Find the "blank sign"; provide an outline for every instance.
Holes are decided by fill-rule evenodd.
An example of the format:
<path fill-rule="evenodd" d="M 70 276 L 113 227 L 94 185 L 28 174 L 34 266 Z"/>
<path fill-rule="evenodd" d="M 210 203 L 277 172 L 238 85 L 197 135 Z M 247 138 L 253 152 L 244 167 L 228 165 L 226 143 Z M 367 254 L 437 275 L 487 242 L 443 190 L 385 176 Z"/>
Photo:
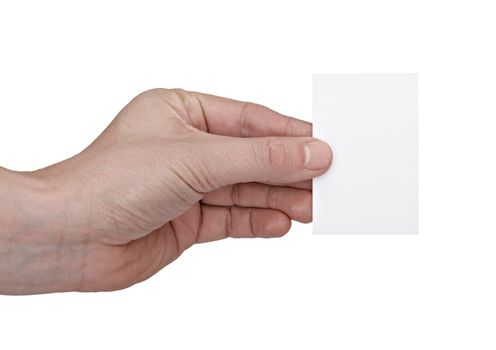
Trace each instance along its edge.
<path fill-rule="evenodd" d="M 329 143 L 333 150 L 333 165 L 327 173 L 313 181 L 313 204 L 314 234 L 418 234 L 418 153 L 417 76 L 413 74 L 319 74 L 314 76 L 313 89 L 314 108 L 313 135 Z"/>

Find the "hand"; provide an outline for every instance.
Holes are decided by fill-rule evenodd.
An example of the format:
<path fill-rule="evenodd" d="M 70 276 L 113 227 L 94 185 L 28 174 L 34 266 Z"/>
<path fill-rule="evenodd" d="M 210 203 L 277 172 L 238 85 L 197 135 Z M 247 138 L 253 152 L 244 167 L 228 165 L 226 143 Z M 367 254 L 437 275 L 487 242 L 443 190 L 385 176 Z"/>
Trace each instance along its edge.
<path fill-rule="evenodd" d="M 156 89 L 140 94 L 127 105 L 100 136 L 83 152 L 65 161 L 34 172 L 18 173 L 4 170 L 4 180 L 10 184 L 1 194 L 13 203 L 0 217 L 4 222 L 0 232 L 0 249 L 9 253 L 0 255 L 0 293 L 20 294 L 62 291 L 97 291 L 121 289 L 146 279 L 174 260 L 191 245 L 230 237 L 280 237 L 290 229 L 291 219 L 303 222 L 311 222 L 311 179 L 324 173 L 331 164 L 331 151 L 328 145 L 311 137 L 311 124 L 279 114 L 263 106 L 182 90 Z M 24 188 L 22 196 L 14 188 Z"/>

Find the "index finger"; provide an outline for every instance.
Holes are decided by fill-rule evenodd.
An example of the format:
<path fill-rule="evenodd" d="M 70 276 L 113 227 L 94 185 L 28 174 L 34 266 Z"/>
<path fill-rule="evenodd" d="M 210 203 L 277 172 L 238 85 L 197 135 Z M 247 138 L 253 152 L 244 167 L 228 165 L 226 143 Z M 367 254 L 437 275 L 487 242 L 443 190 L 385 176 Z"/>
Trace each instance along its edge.
<path fill-rule="evenodd" d="M 196 92 L 191 92 L 201 106 L 206 124 L 209 132 L 214 134 L 238 137 L 255 137 L 278 136 L 312 136 L 312 124 L 308 122 L 281 114 L 261 105 L 249 102 L 245 102 Z"/>

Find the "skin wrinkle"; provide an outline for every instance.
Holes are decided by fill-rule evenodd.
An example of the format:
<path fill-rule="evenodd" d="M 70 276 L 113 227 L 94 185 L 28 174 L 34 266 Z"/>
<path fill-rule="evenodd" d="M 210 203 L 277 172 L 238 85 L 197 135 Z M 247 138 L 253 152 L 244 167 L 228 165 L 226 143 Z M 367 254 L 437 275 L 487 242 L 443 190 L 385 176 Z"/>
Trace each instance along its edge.
<path fill-rule="evenodd" d="M 239 196 L 239 186 L 238 184 L 234 184 L 232 185 L 231 186 L 231 200 L 233 204 L 234 205 L 240 205 Z"/>
<path fill-rule="evenodd" d="M 194 232 L 196 233 L 195 237 L 192 244 L 199 243 L 200 235 L 200 231 L 204 224 L 204 218 L 202 208 L 200 205 L 198 219 L 197 228 Z"/>
<path fill-rule="evenodd" d="M 178 107 L 175 103 L 170 103 L 175 113 L 182 119 L 188 122 L 192 126 L 197 129 L 201 129 L 201 123 L 197 123 L 200 119 L 196 118 L 192 119 L 192 113 L 190 113 L 190 100 L 186 93 L 183 89 L 176 89 L 171 90 L 172 95 L 173 93 L 174 98 L 173 102 L 177 102 Z M 182 110 L 181 106 L 185 107 L 185 111 Z"/>
<path fill-rule="evenodd" d="M 291 124 L 293 120 L 293 118 L 292 117 L 288 117 L 286 123 L 286 125 L 284 129 L 283 135 L 292 136 L 293 136 L 292 133 Z"/>
<path fill-rule="evenodd" d="M 135 212 L 127 208 L 126 206 L 122 205 L 116 201 L 113 201 L 112 204 L 115 208 L 112 215 L 116 217 L 119 222 L 132 222 L 132 226 L 137 233 L 150 231 L 152 225 L 144 218 L 139 215 Z"/>
<path fill-rule="evenodd" d="M 169 226 L 172 232 L 172 236 L 174 237 L 175 243 L 175 254 L 174 254 L 176 258 L 181 254 L 181 250 L 179 245 L 179 241 L 177 235 L 174 225 L 175 225 L 173 221 L 171 221 Z"/>
<path fill-rule="evenodd" d="M 202 164 L 201 160 L 198 160 L 198 164 L 194 165 L 193 164 L 189 165 L 188 163 L 189 173 L 201 184 L 201 193 L 205 194 L 206 193 L 218 188 L 226 182 L 223 174 L 216 175 L 214 170 L 210 164 Z M 194 170 L 195 165 L 198 169 Z"/>
<path fill-rule="evenodd" d="M 273 191 L 275 191 L 275 189 L 274 188 L 269 186 L 268 188 L 267 186 L 266 199 L 266 207 L 271 209 L 275 207 L 272 203 L 273 203 Z"/>
<path fill-rule="evenodd" d="M 151 275 L 152 275 L 154 270 L 156 270 L 160 267 L 163 256 L 163 254 L 166 254 L 167 248 L 156 252 L 158 251 L 155 251 L 156 253 L 153 259 L 153 262 L 147 266 L 148 265 L 145 265 L 142 274 L 142 278 L 139 280 L 142 281 L 146 279 Z M 159 235 L 159 231 L 155 231 L 155 235 L 154 244 L 156 246 L 163 246 L 167 247 L 170 246 L 164 243 L 158 243 L 163 241 L 163 239 L 161 235 Z M 171 235 L 171 238 L 174 239 L 175 235 Z M 177 242 L 175 245 L 177 248 Z"/>
<path fill-rule="evenodd" d="M 149 258 L 150 263 L 147 265 L 140 264 L 143 260 L 144 255 L 149 252 L 148 247 L 147 241 L 152 237 L 156 235 L 154 231 L 151 235 L 147 236 L 147 239 L 138 242 L 137 248 L 133 249 L 133 253 L 135 256 L 132 262 L 128 263 L 127 268 L 135 271 L 135 273 L 138 277 L 138 281 L 141 281 L 149 266 L 153 264 L 155 259 L 153 255 L 150 255 Z M 121 270 L 124 274 L 126 271 L 126 267 Z M 136 249 L 141 245 L 142 245 L 141 249 Z M 136 250 L 139 252 L 136 255 Z"/>
<path fill-rule="evenodd" d="M 117 245 L 122 244 L 126 244 L 121 242 L 123 237 L 124 233 L 119 222 L 116 217 L 107 213 L 103 215 L 108 218 L 112 222 L 111 226 L 113 230 L 115 237 L 103 237 L 102 242 L 102 243 L 109 244 L 113 244 Z"/>
<path fill-rule="evenodd" d="M 200 99 L 198 98 L 197 93 L 193 92 L 189 93 L 182 89 L 173 89 L 174 93 L 184 106 L 186 110 L 186 113 L 179 112 L 175 109 L 176 113 L 183 119 L 188 121 L 194 128 L 203 132 L 209 133 L 208 121 L 205 117 L 203 106 Z M 201 118 L 197 118 L 196 117 L 194 121 L 192 116 L 201 116 Z"/>
<path fill-rule="evenodd" d="M 184 184 L 186 185 L 189 190 L 191 190 L 194 195 L 200 198 L 204 196 L 205 192 L 203 192 L 199 189 L 196 188 L 192 185 L 190 183 L 181 173 L 176 171 L 171 167 L 169 170 Z M 195 172 L 190 170 L 187 164 L 182 164 L 188 169 L 188 173 L 196 179 L 196 181 L 200 182 L 201 181 L 198 177 L 197 179 L 196 176 Z M 196 186 L 201 188 L 201 185 Z"/>
<path fill-rule="evenodd" d="M 225 232 L 225 238 L 231 237 L 232 235 L 232 212 L 234 208 L 235 207 L 231 207 L 226 211 Z"/>
<path fill-rule="evenodd" d="M 251 104 L 248 102 L 242 102 L 242 107 L 240 115 L 240 133 L 241 137 L 245 137 L 246 138 L 250 137 L 250 124 L 249 115 L 247 112 Z"/>
<path fill-rule="evenodd" d="M 159 261 L 157 267 L 157 269 L 159 269 L 166 264 L 168 258 L 168 254 L 170 251 L 169 247 L 171 244 L 167 244 L 167 238 L 170 236 L 174 241 L 174 245 L 173 243 L 172 246 L 176 248 L 176 250 L 178 249 L 179 245 L 178 240 L 176 235 L 174 234 L 167 235 L 166 229 L 167 225 L 164 225 L 164 227 L 160 229 L 156 230 L 159 232 L 157 234 L 161 235 L 161 239 L 166 241 L 165 242 L 164 244 L 166 248 L 162 250 L 161 249 Z M 180 255 L 180 252 L 174 252 L 173 256 L 173 260 L 177 259 Z"/>
<path fill-rule="evenodd" d="M 177 210 L 181 210 L 188 207 L 190 202 L 197 199 L 202 197 L 203 195 L 193 190 L 191 186 L 173 186 L 170 181 L 163 181 L 161 178 L 156 181 L 161 183 L 160 188 L 166 198 L 166 194 L 171 192 L 180 199 L 173 205 L 168 203 L 161 200 L 155 205 L 156 208 L 160 208 L 167 205 L 170 207 L 174 206 Z M 160 210 L 157 209 L 159 214 L 160 214 Z M 162 220 L 159 224 L 163 224 Z"/>
<path fill-rule="evenodd" d="M 175 102 L 179 102 L 180 105 L 183 104 L 183 101 L 179 94 L 181 93 L 177 91 L 181 89 L 174 89 L 172 92 L 174 99 L 165 101 L 165 106 L 169 106 L 172 110 L 180 119 L 184 121 L 188 124 L 195 128 L 197 127 L 194 122 L 189 113 L 185 113 L 181 108 L 180 106 L 176 106 Z"/>
<path fill-rule="evenodd" d="M 208 124 L 208 120 L 209 119 L 205 118 L 205 114 L 202 102 L 201 103 L 201 99 L 198 98 L 197 94 L 194 92 L 188 95 L 194 100 L 197 107 L 199 107 L 199 113 L 195 113 L 195 115 L 200 115 L 204 117 L 202 119 L 204 123 L 204 128 L 199 129 L 205 132 L 208 133 L 210 132 L 210 129 Z"/>
<path fill-rule="evenodd" d="M 205 116 L 205 111 L 204 111 L 202 103 L 195 92 L 189 93 L 191 94 L 186 93 L 185 96 L 184 101 L 185 99 L 185 105 L 187 110 L 192 110 L 192 112 L 187 114 L 190 115 L 199 115 L 203 117 L 203 118 L 199 119 L 204 122 L 203 123 L 198 129 L 199 129 L 204 132 L 209 133 L 210 133 L 210 129 L 208 125 L 208 120 Z M 197 107 L 198 111 L 197 113 L 194 107 Z M 194 100 L 194 103 L 190 102 Z"/>
<path fill-rule="evenodd" d="M 123 254 L 126 254 L 128 256 L 124 259 L 122 259 L 122 263 L 118 265 L 109 273 L 106 275 L 112 275 L 121 273 L 127 270 L 132 269 L 136 270 L 136 266 L 137 266 L 136 262 L 141 260 L 144 255 L 147 251 L 146 249 L 136 249 L 136 247 L 145 247 L 146 240 L 139 241 L 133 241 L 126 245 Z"/>
<path fill-rule="evenodd" d="M 163 257 L 161 256 L 157 256 L 159 257 L 154 257 L 153 262 L 147 266 L 145 266 L 138 272 L 139 278 L 134 282 L 137 283 L 142 282 L 152 275 L 154 271 L 160 269 L 162 266 L 162 261 Z M 179 257 L 180 253 L 179 254 L 178 254 L 171 259 L 170 263 Z M 170 235 L 171 239 L 175 239 L 175 235 Z M 164 242 L 164 246 L 167 247 L 171 245 L 169 244 L 165 244 Z M 165 251 L 162 251 L 161 254 L 167 254 L 164 252 L 168 249 L 165 249 Z"/>
<path fill-rule="evenodd" d="M 254 230 L 253 225 L 254 219 L 253 215 L 253 211 L 252 208 L 249 208 L 248 211 L 249 223 L 249 227 L 250 233 L 252 237 L 256 237 L 257 235 Z"/>
<path fill-rule="evenodd" d="M 161 262 L 165 253 L 166 255 L 169 245 L 164 242 L 165 236 L 161 235 L 161 230 L 154 230 L 154 241 L 150 248 L 145 251 L 153 251 L 153 246 L 165 246 L 166 248 L 162 250 L 156 251 L 155 263 L 150 264 L 146 270 L 145 279 L 152 274 L 152 271 L 156 270 L 161 266 Z M 169 236 L 175 241 L 174 245 L 176 249 L 174 256 L 174 260 L 179 256 L 181 252 L 179 248 L 177 237 L 175 234 Z"/>
<path fill-rule="evenodd" d="M 277 143 L 272 140 L 268 140 L 266 148 L 268 149 L 268 159 L 269 159 L 268 163 L 272 168 L 277 169 L 283 168 L 287 164 L 288 160 L 288 156 L 286 150 L 283 144 Z"/>

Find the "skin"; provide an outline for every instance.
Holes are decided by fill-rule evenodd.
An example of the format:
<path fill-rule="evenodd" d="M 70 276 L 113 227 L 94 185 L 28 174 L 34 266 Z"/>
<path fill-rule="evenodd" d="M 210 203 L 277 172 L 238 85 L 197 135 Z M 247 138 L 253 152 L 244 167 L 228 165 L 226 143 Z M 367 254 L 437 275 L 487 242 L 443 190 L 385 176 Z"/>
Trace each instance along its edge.
<path fill-rule="evenodd" d="M 177 89 L 155 89 L 143 93 L 134 98 L 91 145 L 72 158 L 33 172 L 17 172 L 0 168 L 0 294 L 29 294 L 68 291 L 107 291 L 125 288 L 148 278 L 180 256 L 182 252 L 194 244 L 232 237 L 280 237 L 289 231 L 292 219 L 306 223 L 312 221 L 311 196 L 311 179 L 324 173 L 331 166 L 332 154 L 328 145 L 311 137 L 311 124 L 280 114 L 260 105 Z"/>

